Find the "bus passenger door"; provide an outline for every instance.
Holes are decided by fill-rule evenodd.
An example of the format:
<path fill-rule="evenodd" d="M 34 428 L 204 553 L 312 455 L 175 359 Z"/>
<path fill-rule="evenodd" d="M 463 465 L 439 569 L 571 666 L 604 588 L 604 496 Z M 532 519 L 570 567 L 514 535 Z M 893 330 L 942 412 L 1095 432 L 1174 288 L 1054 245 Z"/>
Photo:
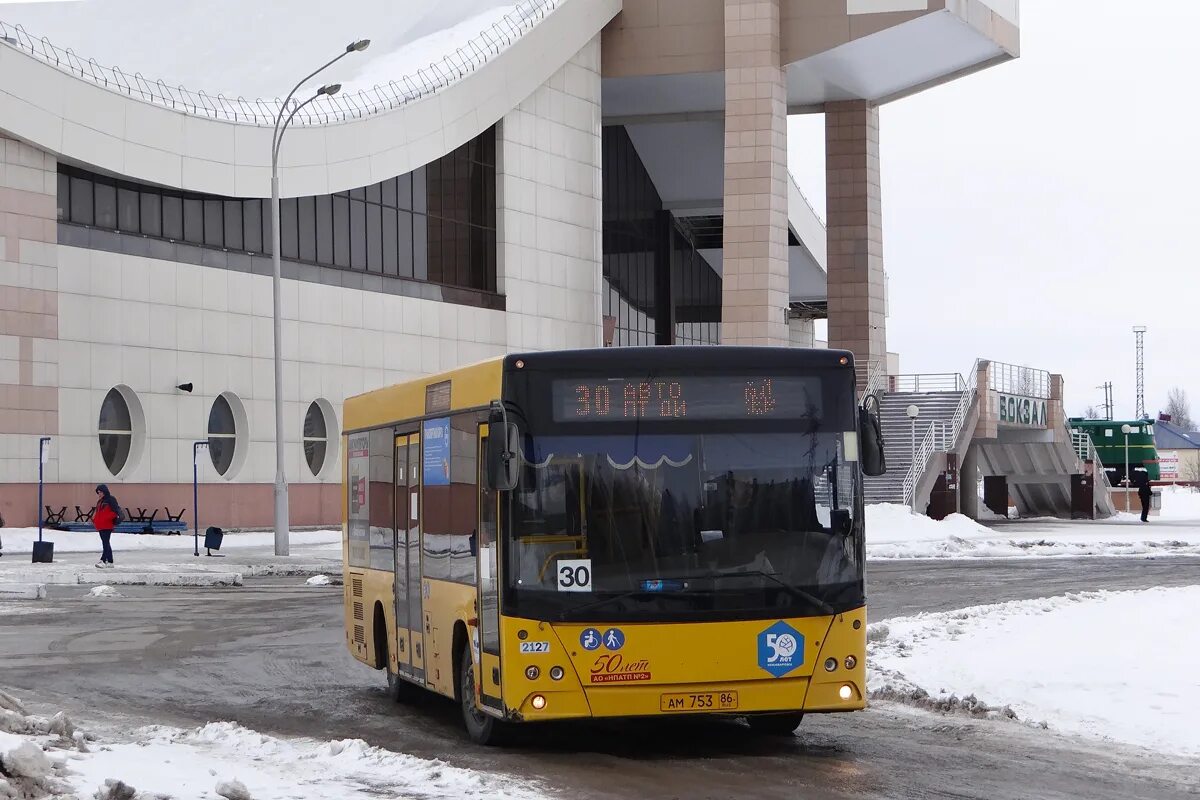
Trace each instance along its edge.
<path fill-rule="evenodd" d="M 409 503 L 408 435 L 395 436 L 395 526 L 394 606 L 396 625 L 396 652 L 392 654 L 396 661 L 396 672 L 412 678 L 411 650 L 412 646 L 410 631 L 408 589 L 408 548 L 411 513 Z"/>
<path fill-rule="evenodd" d="M 412 674 L 420 683 L 425 684 L 424 629 L 421 558 L 421 463 L 420 434 L 414 433 L 408 437 L 408 507 L 407 578 L 409 623 Z"/>
<path fill-rule="evenodd" d="M 481 423 L 479 430 L 479 449 L 477 453 L 479 500 L 479 513 L 477 543 L 478 564 L 476 569 L 478 592 L 477 600 L 481 657 L 477 684 L 480 688 L 482 704 L 497 711 L 503 711 L 500 683 L 500 650 L 498 557 L 498 523 L 499 493 L 486 487 L 486 453 L 488 426 Z"/>

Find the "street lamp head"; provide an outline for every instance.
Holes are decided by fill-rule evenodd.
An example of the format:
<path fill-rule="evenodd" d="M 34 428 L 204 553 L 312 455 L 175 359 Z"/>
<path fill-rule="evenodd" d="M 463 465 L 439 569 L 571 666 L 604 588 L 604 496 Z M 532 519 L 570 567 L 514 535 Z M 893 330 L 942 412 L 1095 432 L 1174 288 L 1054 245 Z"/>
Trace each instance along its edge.
<path fill-rule="evenodd" d="M 365 50 L 370 46 L 370 39 L 362 39 L 351 43 L 346 48 L 346 52 L 361 52 Z"/>
<path fill-rule="evenodd" d="M 907 416 L 914 419 L 918 417 L 920 413 L 920 409 L 917 405 L 913 404 L 907 407 L 906 412 Z"/>
<path fill-rule="evenodd" d="M 342 89 L 342 84 L 338 83 L 334 83 L 323 86 L 318 90 L 317 94 L 322 95 L 331 96 L 338 93 Z"/>

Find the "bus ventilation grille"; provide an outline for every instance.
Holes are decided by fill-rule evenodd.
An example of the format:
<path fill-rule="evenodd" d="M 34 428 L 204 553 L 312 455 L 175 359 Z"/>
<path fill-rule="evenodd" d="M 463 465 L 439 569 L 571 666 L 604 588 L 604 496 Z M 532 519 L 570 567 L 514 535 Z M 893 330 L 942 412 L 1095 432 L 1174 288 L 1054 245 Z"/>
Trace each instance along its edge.
<path fill-rule="evenodd" d="M 365 646 L 365 627 L 362 625 L 354 625 L 354 640 L 357 645 Z"/>
<path fill-rule="evenodd" d="M 363 602 L 353 602 L 353 616 L 355 620 L 361 622 L 365 621 L 364 606 Z"/>
<path fill-rule="evenodd" d="M 363 582 L 361 577 L 354 577 L 351 582 L 352 596 L 357 597 L 363 597 Z"/>

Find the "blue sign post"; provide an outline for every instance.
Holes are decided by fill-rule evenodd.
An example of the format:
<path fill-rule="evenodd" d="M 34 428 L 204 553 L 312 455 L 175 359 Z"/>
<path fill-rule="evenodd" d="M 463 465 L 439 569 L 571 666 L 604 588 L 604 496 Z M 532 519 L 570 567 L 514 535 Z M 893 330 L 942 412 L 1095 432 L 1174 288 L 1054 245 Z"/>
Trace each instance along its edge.
<path fill-rule="evenodd" d="M 48 458 L 48 445 L 51 440 L 50 437 L 40 437 L 39 442 L 39 468 L 37 517 L 38 521 L 38 541 L 33 544 L 32 551 L 32 563 L 51 563 L 53 559 L 53 542 L 43 541 L 44 480 L 44 466 Z"/>
<path fill-rule="evenodd" d="M 198 546 L 198 454 L 199 449 L 208 447 L 208 440 L 195 441 L 193 445 L 193 491 L 194 497 L 193 501 L 194 521 L 194 556 L 199 557 Z"/>
<path fill-rule="evenodd" d="M 43 497 L 44 475 L 44 466 L 48 456 L 48 445 L 50 441 L 50 437 L 41 437 L 39 440 L 39 485 L 37 515 L 38 523 L 38 542 L 42 543 L 43 527 Z"/>

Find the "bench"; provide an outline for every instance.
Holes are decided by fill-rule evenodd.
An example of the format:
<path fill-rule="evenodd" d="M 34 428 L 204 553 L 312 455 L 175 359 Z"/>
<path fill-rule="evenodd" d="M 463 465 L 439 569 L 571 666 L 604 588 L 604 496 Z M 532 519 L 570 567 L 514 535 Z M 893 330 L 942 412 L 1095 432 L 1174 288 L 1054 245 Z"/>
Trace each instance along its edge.
<path fill-rule="evenodd" d="M 58 512 L 53 511 L 50 505 L 45 505 L 46 515 L 46 524 L 50 526 L 56 525 L 63 522 L 63 519 L 67 511 L 67 506 L 62 506 Z"/>
<path fill-rule="evenodd" d="M 158 520 L 153 522 L 145 521 L 129 521 L 117 524 L 113 529 L 116 533 L 178 535 L 186 531 L 188 527 L 186 522 L 178 521 Z M 60 522 L 52 525 L 47 522 L 44 527 L 70 532 L 82 532 L 95 533 L 97 529 L 89 522 Z"/>

